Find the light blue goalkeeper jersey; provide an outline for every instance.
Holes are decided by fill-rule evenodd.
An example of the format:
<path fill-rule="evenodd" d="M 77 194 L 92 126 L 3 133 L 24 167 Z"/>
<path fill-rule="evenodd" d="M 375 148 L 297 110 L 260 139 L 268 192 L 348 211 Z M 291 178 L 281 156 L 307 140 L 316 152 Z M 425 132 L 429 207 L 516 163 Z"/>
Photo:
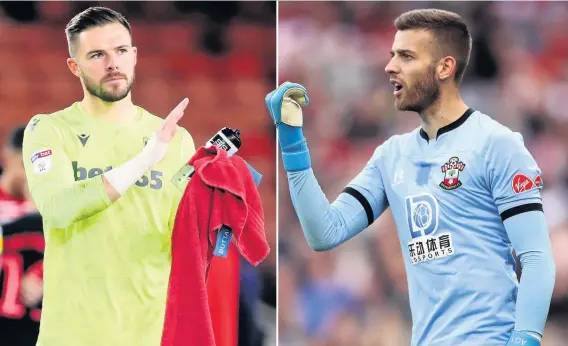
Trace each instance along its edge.
<path fill-rule="evenodd" d="M 504 346 L 513 329 L 542 333 L 548 310 L 554 279 L 554 265 L 551 260 L 549 239 L 543 215 L 540 190 L 543 186 L 540 169 L 524 145 L 522 137 L 482 113 L 470 109 L 455 122 L 439 130 L 437 139 L 429 140 L 425 132 L 419 129 L 407 134 L 394 136 L 380 146 L 358 176 L 353 179 L 336 201 L 330 205 L 310 170 L 288 173 L 291 197 L 306 237 L 312 248 L 322 250 L 333 248 L 365 229 L 390 206 L 395 220 L 407 274 L 413 324 L 412 346 Z M 521 291 L 515 274 L 514 246 L 523 264 L 523 278 Z M 515 311 L 524 303 L 522 316 Z"/>

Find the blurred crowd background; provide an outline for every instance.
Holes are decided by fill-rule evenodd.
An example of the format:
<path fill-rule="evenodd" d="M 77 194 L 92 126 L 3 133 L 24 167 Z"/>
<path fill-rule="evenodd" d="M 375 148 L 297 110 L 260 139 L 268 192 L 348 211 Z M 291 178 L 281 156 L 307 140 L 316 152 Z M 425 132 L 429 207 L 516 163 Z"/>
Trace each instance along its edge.
<path fill-rule="evenodd" d="M 134 103 L 159 116 L 165 117 L 174 106 L 187 95 L 191 101 L 180 124 L 192 134 L 197 148 L 224 126 L 240 129 L 243 145 L 239 154 L 263 175 L 260 191 L 264 205 L 267 237 L 272 250 L 270 256 L 257 270 L 243 263 L 241 274 L 240 345 L 254 346 L 273 345 L 275 340 L 276 266 L 276 185 L 274 131 L 263 102 L 264 96 L 274 88 L 276 79 L 276 2 L 184 2 L 180 1 L 122 2 L 91 1 L 71 2 L 12 2 L 0 2 L 0 79 L 3 85 L 0 89 L 0 139 L 3 149 L 0 180 L 0 211 L 3 223 L 10 222 L 28 212 L 25 196 L 13 196 L 24 189 L 25 180 L 7 178 L 23 173 L 17 163 L 9 166 L 18 151 L 6 142 L 13 143 L 12 129 L 27 123 L 34 114 L 56 112 L 83 98 L 79 81 L 71 74 L 66 65 L 68 53 L 64 30 L 67 23 L 77 13 L 89 7 L 98 5 L 111 8 L 124 14 L 132 25 L 134 45 L 139 48 L 135 82 L 132 90 Z M 2 341 L 3 328 L 11 328 L 10 317 L 2 313 L 6 297 L 0 297 L 0 345 L 19 346 Z M 8 275 L 0 275 L 5 294 L 10 286 L 10 294 L 20 296 L 24 283 L 8 283 Z M 39 307 L 41 302 L 31 301 L 32 307 Z"/>
<path fill-rule="evenodd" d="M 557 278 L 552 305 L 542 346 L 564 346 L 568 337 L 568 191 L 568 112 L 568 2 L 315 2 L 309 3 L 281 2 L 279 6 L 278 57 L 279 83 L 288 80 L 301 83 L 308 88 L 311 102 L 305 112 L 305 133 L 311 152 L 313 168 L 320 184 L 331 202 L 363 167 L 377 146 L 394 134 L 407 132 L 420 125 L 416 114 L 395 111 L 392 88 L 384 71 L 395 31 L 392 20 L 405 11 L 418 8 L 439 8 L 458 12 L 468 22 L 474 41 L 472 59 L 462 87 L 464 99 L 470 106 L 492 116 L 524 136 L 525 143 L 542 168 L 545 187 L 543 191 L 544 208 L 550 231 L 557 268 Z M 340 247 L 328 252 L 314 252 L 309 249 L 291 204 L 285 174 L 280 169 L 279 192 L 279 338 L 281 346 L 309 345 L 314 346 L 382 345 L 408 346 L 411 327 L 407 296 L 406 277 L 399 242 L 389 210 L 368 229 Z"/>

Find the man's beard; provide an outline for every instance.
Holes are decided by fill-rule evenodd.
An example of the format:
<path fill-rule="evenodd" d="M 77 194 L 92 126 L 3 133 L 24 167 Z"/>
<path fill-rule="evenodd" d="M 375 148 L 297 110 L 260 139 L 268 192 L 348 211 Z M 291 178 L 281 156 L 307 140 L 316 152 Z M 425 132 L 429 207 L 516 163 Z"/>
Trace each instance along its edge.
<path fill-rule="evenodd" d="M 126 87 L 105 88 L 105 82 L 99 81 L 95 81 L 91 79 L 87 76 L 85 74 L 81 73 L 82 78 L 84 82 L 86 90 L 92 95 L 100 99 L 105 102 L 116 102 L 121 100 L 125 98 L 130 92 L 135 78 L 134 72 L 131 79 L 125 79 L 126 83 Z"/>
<path fill-rule="evenodd" d="M 431 106 L 435 102 L 437 101 L 440 95 L 440 86 L 439 82 L 435 77 L 435 68 L 433 65 L 428 71 L 426 76 L 420 80 L 418 82 L 412 89 L 406 90 L 405 94 L 406 99 L 402 99 L 400 98 L 396 99 L 395 104 L 396 108 L 402 111 L 410 111 L 420 113 Z"/>

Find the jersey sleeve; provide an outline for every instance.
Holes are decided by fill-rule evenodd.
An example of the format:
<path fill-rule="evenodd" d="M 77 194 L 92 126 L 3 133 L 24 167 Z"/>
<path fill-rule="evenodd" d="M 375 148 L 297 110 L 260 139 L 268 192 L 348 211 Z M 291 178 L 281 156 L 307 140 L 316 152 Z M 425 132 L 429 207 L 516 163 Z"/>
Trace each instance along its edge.
<path fill-rule="evenodd" d="M 49 182 L 72 182 L 73 174 L 62 145 L 62 139 L 55 128 L 48 120 L 46 115 L 39 115 L 32 118 L 25 130 L 24 135 L 23 147 L 22 151 L 27 180 L 30 191 L 37 191 L 38 186 L 40 190 L 48 190 L 55 187 L 55 184 L 46 184 Z"/>
<path fill-rule="evenodd" d="M 359 202 L 364 209 L 367 217 L 368 225 L 372 224 L 384 211 L 388 205 L 382 176 L 377 164 L 381 158 L 382 152 L 386 149 L 386 145 L 384 144 L 376 149 L 373 155 L 362 170 L 347 186 L 343 191 Z"/>
<path fill-rule="evenodd" d="M 532 211 L 510 217 L 504 221 L 505 229 L 513 247 L 521 263 L 522 272 L 516 302 L 516 315 L 515 330 L 533 332 L 542 336 L 548 314 L 553 292 L 556 274 L 556 269 L 547 225 L 544 213 L 537 211 Z"/>
<path fill-rule="evenodd" d="M 179 132 L 181 135 L 181 139 L 179 161 L 179 167 L 175 168 L 177 173 L 177 169 L 181 169 L 184 164 L 188 162 L 191 157 L 195 154 L 195 146 L 193 138 L 185 128 L 180 127 Z M 183 190 L 187 184 L 187 182 L 182 186 L 178 186 L 175 190 L 171 208 L 170 213 L 169 224 L 169 228 L 172 229 L 174 224 L 177 211 L 181 199 L 183 194 Z"/>
<path fill-rule="evenodd" d="M 490 138 L 486 153 L 487 161 L 487 180 L 496 206 L 503 220 L 527 211 L 542 210 L 542 200 L 540 192 L 543 186 L 541 171 L 535 160 L 526 147 L 521 134 L 508 131 L 495 134 Z"/>
<path fill-rule="evenodd" d="M 312 169 L 302 171 L 288 172 L 288 181 L 292 202 L 309 246 L 316 251 L 325 251 L 336 247 L 352 238 L 368 227 L 374 220 L 380 216 L 387 206 L 386 196 L 382 187 L 382 182 L 375 181 L 380 178 L 376 162 L 378 150 L 373 157 L 334 202 L 330 204 L 318 183 Z"/>
<path fill-rule="evenodd" d="M 42 216 L 52 228 L 65 228 L 74 222 L 93 215 L 101 211 L 112 203 L 106 191 L 101 175 L 81 182 L 75 182 L 72 167 L 64 149 L 62 136 L 48 115 L 38 115 L 33 117 L 25 130 L 22 150 L 25 170 L 30 194 Z"/>

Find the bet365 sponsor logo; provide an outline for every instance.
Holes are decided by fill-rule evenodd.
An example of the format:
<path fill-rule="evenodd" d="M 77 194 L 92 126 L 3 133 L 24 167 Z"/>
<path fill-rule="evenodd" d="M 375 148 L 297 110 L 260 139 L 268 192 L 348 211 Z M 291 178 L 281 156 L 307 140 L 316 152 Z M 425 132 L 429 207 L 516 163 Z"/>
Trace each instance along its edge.
<path fill-rule="evenodd" d="M 141 177 L 135 184 L 136 186 L 141 187 L 148 187 L 152 189 L 157 190 L 161 189 L 163 185 L 162 177 L 164 177 L 162 171 L 150 170 L 147 174 Z M 74 173 L 74 177 L 75 181 L 79 181 L 84 180 L 88 178 L 92 178 L 111 170 L 113 166 L 108 166 L 104 169 L 98 168 L 90 168 L 90 169 L 79 166 L 77 161 L 72 161 L 72 165 Z"/>

